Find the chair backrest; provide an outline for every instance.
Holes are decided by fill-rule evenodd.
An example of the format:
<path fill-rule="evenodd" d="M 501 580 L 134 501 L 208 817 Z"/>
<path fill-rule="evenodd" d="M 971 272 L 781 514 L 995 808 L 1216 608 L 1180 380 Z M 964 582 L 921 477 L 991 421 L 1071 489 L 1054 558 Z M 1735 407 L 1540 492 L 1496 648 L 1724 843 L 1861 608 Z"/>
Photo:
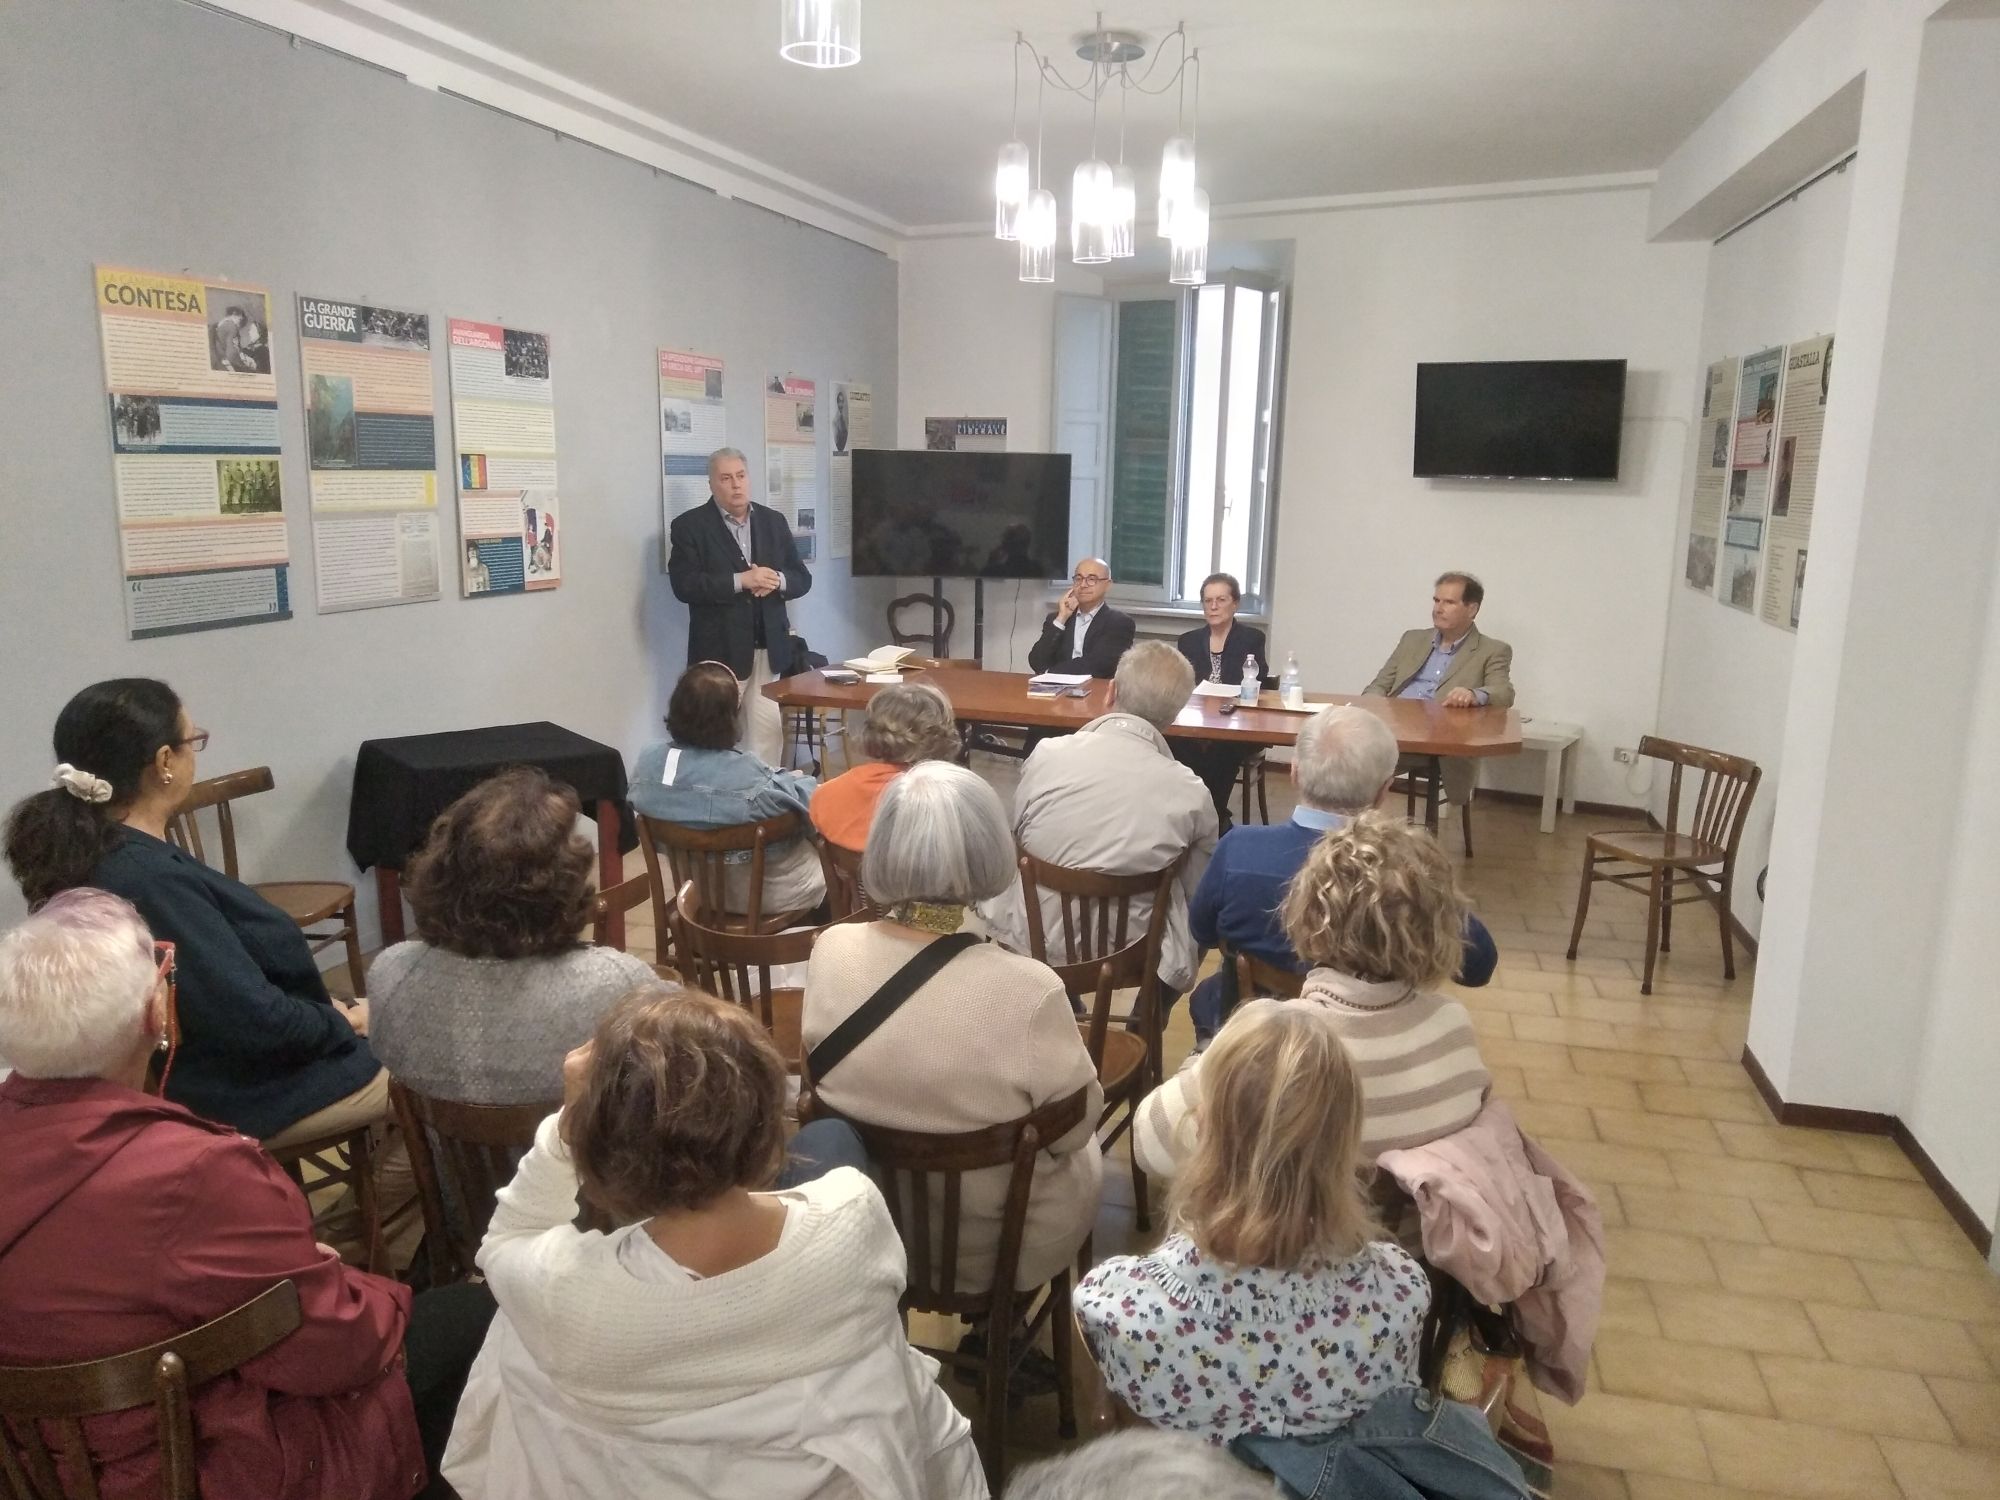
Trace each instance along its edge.
<path fill-rule="evenodd" d="M 806 835 L 804 813 L 792 812 L 755 822 L 721 829 L 696 829 L 636 814 L 640 842 L 656 901 L 665 903 L 673 893 L 691 885 L 693 902 L 704 914 L 729 917 L 729 925 L 757 930 L 769 925 L 783 925 L 790 914 L 773 914 L 768 920 L 762 906 L 767 850 L 771 845 Z M 730 914 L 727 899 L 727 854 L 750 851 L 747 869 L 746 911 Z"/>
<path fill-rule="evenodd" d="M 672 932 L 665 899 L 655 888 L 652 871 L 649 869 L 607 888 L 600 888 L 594 900 L 592 923 L 592 941 L 600 946 L 608 945 L 612 917 L 651 901 L 655 941 L 654 958 L 656 968 L 669 964 L 672 957 Z"/>
<path fill-rule="evenodd" d="M 1269 997 L 1283 999 L 1297 998 L 1302 992 L 1305 977 L 1303 973 L 1272 964 L 1247 953 L 1232 952 L 1225 955 L 1225 961 L 1233 961 L 1236 975 L 1236 989 L 1239 1000 L 1255 997 Z"/>
<path fill-rule="evenodd" d="M 513 1179 L 518 1160 L 533 1144 L 540 1122 L 561 1107 L 561 1099 L 525 1105 L 489 1106 L 434 1098 L 391 1080 L 391 1101 L 407 1144 L 424 1216 L 427 1248 L 435 1284 L 443 1284 L 469 1274 L 492 1215 L 498 1190 Z"/>
<path fill-rule="evenodd" d="M 212 806 L 216 812 L 225 874 L 232 879 L 239 878 L 237 843 L 231 801 L 274 789 L 274 779 L 270 768 L 261 766 L 200 780 L 190 788 L 188 799 L 168 822 L 169 841 L 200 862 L 208 862 L 196 813 Z"/>
<path fill-rule="evenodd" d="M 683 960 L 684 974 L 698 987 L 751 1011 L 766 1028 L 775 1034 L 773 969 L 805 962 L 823 927 L 815 927 L 772 933 L 727 928 L 701 921 L 696 913 L 703 910 L 693 898 L 690 884 L 684 884 L 676 895 L 674 919 L 677 949 Z"/>
<path fill-rule="evenodd" d="M 937 650 L 940 655 L 949 654 L 951 637 L 955 624 L 955 609 L 948 599 L 940 600 L 928 593 L 912 593 L 895 598 L 887 607 L 887 618 L 892 644 L 899 646 L 921 646 Z M 900 623 L 902 611 L 917 607 L 929 612 L 935 627 L 916 631 L 905 630 Z"/>
<path fill-rule="evenodd" d="M 261 1355 L 293 1332 L 302 1320 L 296 1284 L 287 1279 L 211 1322 L 144 1348 L 88 1362 L 46 1367 L 0 1368 L 0 1467 L 13 1500 L 62 1500 L 69 1495 L 98 1500 L 99 1491 L 81 1419 L 151 1405 L 156 1408 L 163 1495 L 168 1500 L 199 1500 L 189 1392 Z M 53 1453 L 43 1434 L 43 1424 L 52 1424 L 59 1436 Z"/>
<path fill-rule="evenodd" d="M 1748 809 L 1761 777 L 1761 768 L 1750 759 L 1647 735 L 1640 740 L 1639 754 L 1672 764 L 1665 827 L 1668 833 L 1679 833 L 1680 797 L 1683 771 L 1690 766 L 1701 771 L 1689 833 L 1694 839 L 1724 849 L 1726 863 L 1733 866 Z"/>
<path fill-rule="evenodd" d="M 1157 981 L 1155 966 L 1148 963 L 1148 944 L 1144 936 L 1104 958 L 1049 965 L 1063 983 L 1074 1005 L 1080 1006 L 1089 1023 L 1084 1038 L 1094 1066 L 1102 1074 L 1104 1039 L 1109 1023 L 1110 1003 L 1115 990 L 1134 987 L 1141 992 L 1134 1006 L 1134 1014 L 1151 1014 L 1151 992 Z"/>
<path fill-rule="evenodd" d="M 827 840 L 821 840 L 819 848 L 831 915 L 836 920 L 860 914 L 873 918 L 881 916 L 883 909 L 868 898 L 861 877 L 863 851 L 851 850 Z"/>

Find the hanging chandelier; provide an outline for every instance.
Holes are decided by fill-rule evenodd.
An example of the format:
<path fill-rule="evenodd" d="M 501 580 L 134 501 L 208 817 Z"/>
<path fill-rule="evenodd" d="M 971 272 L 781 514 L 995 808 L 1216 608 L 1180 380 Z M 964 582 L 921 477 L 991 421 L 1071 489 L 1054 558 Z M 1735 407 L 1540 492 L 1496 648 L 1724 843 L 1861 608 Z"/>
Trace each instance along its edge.
<path fill-rule="evenodd" d="M 809 67 L 825 69 L 856 65 L 860 60 L 860 0 L 780 0 L 781 22 L 780 55 L 787 60 Z"/>
<path fill-rule="evenodd" d="M 1172 73 L 1156 83 L 1153 78 L 1167 52 L 1164 44 L 1142 74 L 1134 75 L 1131 66 L 1147 54 L 1143 40 L 1131 32 L 1105 30 L 1099 13 L 1097 29 L 1076 40 L 1075 53 L 1090 66 L 1086 78 L 1073 83 L 1017 32 L 1014 54 L 1013 124 L 1009 141 L 1000 148 L 995 175 L 995 238 L 1018 243 L 1021 281 L 1051 282 L 1058 229 L 1056 196 L 1044 183 L 1041 157 L 1046 94 L 1049 87 L 1090 99 L 1091 137 L 1089 156 L 1072 171 L 1070 205 L 1070 254 L 1072 263 L 1095 266 L 1135 254 L 1138 180 L 1124 158 L 1129 95 L 1156 96 L 1176 91 L 1175 130 L 1162 149 L 1157 195 L 1158 233 L 1169 241 L 1171 283 L 1181 286 L 1205 283 L 1208 239 L 1208 196 L 1197 184 L 1195 148 L 1199 107 L 1199 50 L 1189 47 L 1184 27 L 1177 27 L 1168 40 L 1178 44 Z M 1020 74 L 1024 50 L 1037 75 L 1035 142 L 1032 155 L 1020 131 Z M 1113 86 L 1119 90 L 1116 161 L 1105 160 L 1098 147 L 1100 105 Z M 1193 115 L 1186 109 L 1189 76 L 1196 83 Z"/>

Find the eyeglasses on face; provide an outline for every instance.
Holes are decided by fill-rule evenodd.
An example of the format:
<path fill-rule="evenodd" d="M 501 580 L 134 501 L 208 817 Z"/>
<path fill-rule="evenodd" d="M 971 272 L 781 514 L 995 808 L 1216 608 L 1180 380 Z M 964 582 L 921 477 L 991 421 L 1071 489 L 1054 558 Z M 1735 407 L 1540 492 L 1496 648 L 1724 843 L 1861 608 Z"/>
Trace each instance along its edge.
<path fill-rule="evenodd" d="M 197 728 L 187 737 L 176 742 L 176 746 L 188 748 L 198 754 L 207 748 L 210 738 L 210 732 L 204 729 Z"/>
<path fill-rule="evenodd" d="M 1072 582 L 1079 585 L 1087 584 L 1104 583 L 1109 581 L 1108 575 L 1085 573 L 1078 573 L 1073 575 Z"/>

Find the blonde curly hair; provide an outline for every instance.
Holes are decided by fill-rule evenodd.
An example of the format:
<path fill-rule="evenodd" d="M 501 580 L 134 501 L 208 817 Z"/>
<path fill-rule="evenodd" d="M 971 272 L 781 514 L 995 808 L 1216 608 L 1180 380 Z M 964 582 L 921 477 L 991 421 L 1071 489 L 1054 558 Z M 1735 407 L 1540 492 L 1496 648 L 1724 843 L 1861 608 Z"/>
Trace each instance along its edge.
<path fill-rule="evenodd" d="M 932 760 L 953 760 L 960 751 L 960 743 L 952 704 L 942 691 L 929 683 L 904 683 L 884 687 L 869 701 L 860 734 L 862 751 L 874 761 L 906 765 Z"/>
<path fill-rule="evenodd" d="M 1281 914 L 1286 934 L 1300 959 L 1370 982 L 1400 981 L 1418 989 L 1434 989 L 1456 971 L 1461 963 L 1466 903 L 1445 853 L 1428 833 L 1389 815 L 1369 811 L 1319 839 L 1290 884 Z"/>

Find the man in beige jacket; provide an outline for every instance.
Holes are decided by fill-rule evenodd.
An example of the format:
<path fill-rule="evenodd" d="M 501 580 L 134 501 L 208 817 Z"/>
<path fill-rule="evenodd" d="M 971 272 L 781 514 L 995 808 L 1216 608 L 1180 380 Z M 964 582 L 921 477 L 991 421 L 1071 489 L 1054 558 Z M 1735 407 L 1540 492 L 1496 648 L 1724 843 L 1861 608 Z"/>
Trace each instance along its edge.
<path fill-rule="evenodd" d="M 1470 573 L 1449 570 L 1435 581 L 1432 602 L 1432 629 L 1407 631 L 1377 675 L 1364 690 L 1364 694 L 1434 701 L 1447 708 L 1509 707 L 1516 697 L 1510 675 L 1512 652 L 1508 643 L 1482 635 L 1474 623 L 1484 597 L 1483 585 Z M 1462 807 L 1471 797 L 1476 770 L 1472 760 L 1448 757 L 1442 761 L 1445 797 Z"/>

